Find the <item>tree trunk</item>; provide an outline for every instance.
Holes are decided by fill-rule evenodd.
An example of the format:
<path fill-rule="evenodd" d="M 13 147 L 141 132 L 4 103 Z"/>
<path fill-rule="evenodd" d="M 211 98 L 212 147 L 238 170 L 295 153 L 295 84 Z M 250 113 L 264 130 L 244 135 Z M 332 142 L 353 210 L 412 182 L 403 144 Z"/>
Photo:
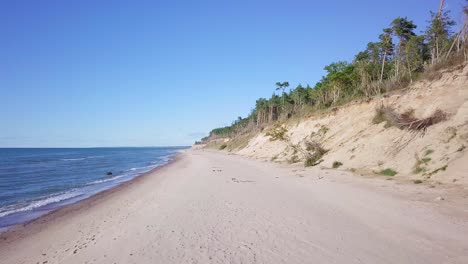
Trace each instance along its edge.
<path fill-rule="evenodd" d="M 382 61 L 382 64 L 380 78 L 380 82 L 384 81 L 383 80 L 383 77 L 384 69 L 386 58 L 387 51 L 385 51 L 384 54 Z"/>
<path fill-rule="evenodd" d="M 410 83 L 414 82 L 413 81 L 412 77 L 412 73 L 409 61 L 408 62 L 408 58 L 406 59 L 407 63 L 408 71 L 410 79 Z"/>
<path fill-rule="evenodd" d="M 453 42 L 445 58 L 446 59 L 448 58 L 454 46 L 457 41 L 457 39 L 459 39 L 463 33 L 468 27 L 468 22 L 465 22 L 464 26 L 463 27 L 457 35 L 457 36 Z"/>
<path fill-rule="evenodd" d="M 444 0 L 441 0 L 440 3 L 438 14 L 437 16 L 440 18 L 443 8 Z"/>

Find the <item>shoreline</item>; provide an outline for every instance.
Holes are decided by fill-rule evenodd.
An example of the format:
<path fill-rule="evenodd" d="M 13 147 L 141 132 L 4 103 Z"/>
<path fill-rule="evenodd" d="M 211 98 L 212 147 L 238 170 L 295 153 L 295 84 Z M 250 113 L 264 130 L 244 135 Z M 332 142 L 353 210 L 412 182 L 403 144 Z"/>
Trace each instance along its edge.
<path fill-rule="evenodd" d="M 184 154 L 184 150 L 179 150 L 168 162 L 149 171 L 145 172 L 115 186 L 97 193 L 86 198 L 59 207 L 38 217 L 25 222 L 7 227 L 3 230 L 0 230 L 0 246 L 2 246 L 2 241 L 10 241 L 19 237 L 23 237 L 28 234 L 36 228 L 36 226 L 41 226 L 41 229 L 46 228 L 51 222 L 55 221 L 59 218 L 66 217 L 73 214 L 77 214 L 84 210 L 105 199 L 109 199 L 109 196 L 115 195 L 119 192 L 143 180 L 152 174 L 156 174 L 160 171 L 172 165 L 181 159 Z"/>
<path fill-rule="evenodd" d="M 290 166 L 208 151 L 190 150 L 176 156 L 173 161 L 131 181 L 72 205 L 64 207 L 36 220 L 0 235 L 0 259 L 6 263 L 66 263 L 70 264 L 95 263 L 287 263 L 297 264 L 306 262 L 329 263 L 467 263 L 468 257 L 468 212 L 465 205 L 456 205 L 451 198 L 441 201 L 433 201 L 441 190 L 394 183 L 390 181 L 372 181 L 339 171 L 294 169 Z"/>

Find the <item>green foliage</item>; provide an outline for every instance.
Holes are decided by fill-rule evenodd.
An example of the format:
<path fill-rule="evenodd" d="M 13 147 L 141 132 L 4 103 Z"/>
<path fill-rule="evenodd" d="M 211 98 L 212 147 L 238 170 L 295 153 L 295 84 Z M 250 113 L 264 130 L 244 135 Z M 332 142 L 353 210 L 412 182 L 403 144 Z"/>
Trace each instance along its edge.
<path fill-rule="evenodd" d="M 405 46 L 406 59 L 408 71 L 410 75 L 410 78 L 412 78 L 412 72 L 423 72 L 424 56 L 426 49 L 424 42 L 424 36 L 411 36 L 408 40 Z"/>
<path fill-rule="evenodd" d="M 415 36 L 414 30 L 417 26 L 412 22 L 414 21 L 409 20 L 406 18 L 399 17 L 395 19 L 394 19 L 391 24 L 392 28 L 392 32 L 400 39 L 400 42 L 405 42 L 409 40 L 412 36 Z"/>
<path fill-rule="evenodd" d="M 336 169 L 337 168 L 338 168 L 344 164 L 338 161 L 334 161 L 332 165 L 332 167 Z"/>
<path fill-rule="evenodd" d="M 440 16 L 432 12 L 429 24 L 423 35 L 418 36 L 415 32 L 417 26 L 409 19 L 405 17 L 399 17 L 390 22 L 390 27 L 385 29 L 361 51 L 356 54 L 352 62 L 342 61 L 333 62 L 324 67 L 325 75 L 314 85 L 304 85 L 299 84 L 294 88 L 287 91 L 290 86 L 289 81 L 275 82 L 275 92 L 268 98 L 259 98 L 256 102 L 254 108 L 246 118 L 238 118 L 229 126 L 213 129 L 208 137 L 203 139 L 202 143 L 209 139 L 236 136 L 245 132 L 263 128 L 275 122 L 301 115 L 308 115 L 312 112 L 331 108 L 350 101 L 356 98 L 376 96 L 386 92 L 404 88 L 419 75 L 428 78 L 436 78 L 441 75 L 436 69 L 462 64 L 467 58 L 462 56 L 448 58 L 448 51 L 451 43 L 455 43 L 455 36 L 451 30 L 455 23 L 450 17 L 449 12 L 442 12 Z M 372 123 L 379 123 L 387 121 L 386 128 L 394 124 L 385 119 L 384 113 L 378 113 Z M 458 44 L 457 49 L 461 51 L 462 44 L 465 48 L 463 52 L 467 53 L 468 47 L 466 42 Z M 468 7 L 464 7 L 467 13 Z M 279 139 L 283 137 L 274 137 Z"/>
<path fill-rule="evenodd" d="M 245 118 L 237 117 L 239 118 L 234 121 L 230 124 L 232 125 L 219 128 L 216 128 L 211 131 L 209 137 L 205 138 L 205 140 L 209 138 L 229 137 L 236 133 L 240 131 L 247 126 L 250 120 L 250 118 Z"/>
<path fill-rule="evenodd" d="M 450 11 L 446 11 L 441 13 L 430 12 L 431 19 L 425 33 L 425 38 L 431 50 L 430 52 L 432 56 L 432 63 L 436 62 L 440 60 L 443 53 L 447 52 L 450 46 L 451 42 L 451 34 L 452 36 L 451 28 L 455 25 L 455 21 L 450 18 Z"/>
<path fill-rule="evenodd" d="M 396 171 L 390 168 L 386 168 L 388 169 L 385 169 L 381 171 L 380 172 L 379 174 L 387 176 L 394 176 L 398 173 Z"/>

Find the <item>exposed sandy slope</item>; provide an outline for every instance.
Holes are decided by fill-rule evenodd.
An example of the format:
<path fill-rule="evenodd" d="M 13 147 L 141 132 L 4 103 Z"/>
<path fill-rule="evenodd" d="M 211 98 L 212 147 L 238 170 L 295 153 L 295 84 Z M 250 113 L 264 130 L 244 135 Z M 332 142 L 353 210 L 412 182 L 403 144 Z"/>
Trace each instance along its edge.
<path fill-rule="evenodd" d="M 15 232 L 0 236 L 0 263 L 78 263 L 310 263 L 468 263 L 468 213 L 465 199 L 455 203 L 452 199 L 433 201 L 445 191 L 414 185 L 399 185 L 392 181 L 367 181 L 344 172 L 294 168 L 288 166 L 261 162 L 236 156 L 213 153 L 199 150 L 186 152 L 180 160 L 159 171 L 138 180 L 127 186 L 64 210 L 29 225 Z"/>
<path fill-rule="evenodd" d="M 386 97 L 378 98 L 368 102 L 354 103 L 340 108 L 333 113 L 320 117 L 314 117 L 294 123 L 287 123 L 288 135 L 293 144 L 302 144 L 306 140 L 312 139 L 321 143 L 329 152 L 324 157 L 324 162 L 319 166 L 330 167 L 335 160 L 343 163 L 342 169 L 350 169 L 367 174 L 380 171 L 386 168 L 392 168 L 398 172 L 397 177 L 423 180 L 429 183 L 453 183 L 468 186 L 468 65 L 462 69 L 444 73 L 439 81 L 417 81 L 408 90 Z M 430 115 L 438 108 L 450 114 L 448 120 L 430 127 L 423 137 L 415 137 L 409 133 L 394 127 L 384 129 L 384 123 L 376 125 L 371 123 L 375 113 L 375 108 L 381 104 L 392 106 L 401 113 L 410 108 L 414 109 L 416 117 L 426 117 Z M 294 151 L 283 141 L 270 141 L 268 136 L 262 133 L 250 140 L 248 146 L 238 151 L 238 154 L 262 159 L 282 161 L 290 160 Z M 431 159 L 427 164 L 421 166 L 423 171 L 418 174 L 413 173 L 417 159 Z M 446 166 L 445 172 L 441 169 L 429 178 L 422 173 L 429 173 Z M 433 153 L 425 155 L 428 150 Z M 316 134 L 311 137 L 312 132 Z"/>

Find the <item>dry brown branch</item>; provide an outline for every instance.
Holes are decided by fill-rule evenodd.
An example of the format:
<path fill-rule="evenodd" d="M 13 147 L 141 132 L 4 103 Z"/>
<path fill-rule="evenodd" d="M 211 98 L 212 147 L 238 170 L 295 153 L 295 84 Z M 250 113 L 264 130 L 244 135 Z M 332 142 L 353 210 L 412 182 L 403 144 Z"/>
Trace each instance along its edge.
<path fill-rule="evenodd" d="M 397 113 L 392 107 L 382 106 L 376 109 L 376 115 L 374 119 L 374 123 L 378 123 L 386 121 L 388 125 L 394 126 L 400 129 L 404 129 L 415 132 L 424 134 L 428 127 L 443 121 L 447 119 L 447 114 L 441 110 L 437 109 L 433 114 L 426 118 L 416 118 L 414 115 L 414 111 L 407 111 L 401 114 Z"/>

